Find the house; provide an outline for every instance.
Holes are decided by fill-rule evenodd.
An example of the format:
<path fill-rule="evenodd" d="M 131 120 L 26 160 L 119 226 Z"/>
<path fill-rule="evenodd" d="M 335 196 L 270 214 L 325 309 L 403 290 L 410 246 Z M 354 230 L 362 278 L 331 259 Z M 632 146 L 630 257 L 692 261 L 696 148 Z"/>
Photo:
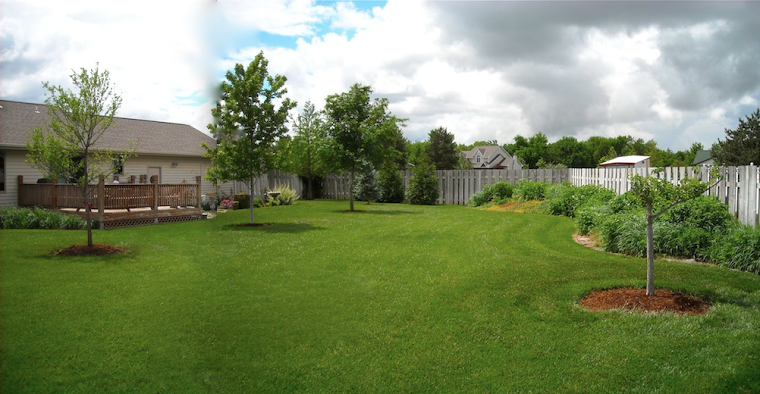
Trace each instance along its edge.
<path fill-rule="evenodd" d="M 522 169 L 522 165 L 516 156 L 512 156 L 500 146 L 478 146 L 470 150 L 461 152 L 465 157 L 472 164 L 474 169 L 499 169 L 520 170 Z"/>
<path fill-rule="evenodd" d="M 710 166 L 714 164 L 714 158 L 713 158 L 710 150 L 699 150 L 696 154 L 694 160 L 692 164 L 694 166 Z"/>
<path fill-rule="evenodd" d="M 159 183 L 196 183 L 196 176 L 204 177 L 211 161 L 201 156 L 206 150 L 200 144 L 205 141 L 209 146 L 215 146 L 215 139 L 188 125 L 182 124 L 124 118 L 115 118 L 114 124 L 98 142 L 97 146 L 114 150 L 123 149 L 128 146 L 129 141 L 136 141 L 136 155 L 127 159 L 122 165 L 122 170 L 119 178 L 122 183 L 133 174 L 138 181 L 143 174 L 147 179 L 156 174 Z M 26 144 L 28 133 L 37 126 L 45 126 L 49 120 L 46 105 L 5 100 L 0 100 L 0 207 L 17 205 L 18 191 L 17 176 L 22 175 L 26 183 L 33 183 L 43 176 L 40 172 L 25 162 L 27 153 Z M 204 194 L 217 190 L 210 182 L 203 178 L 200 192 Z"/>
<path fill-rule="evenodd" d="M 599 165 L 601 167 L 605 167 L 612 168 L 616 167 L 633 168 L 649 168 L 650 158 L 651 157 L 647 156 L 631 155 L 633 156 L 623 156 L 612 159 L 604 162 Z"/>

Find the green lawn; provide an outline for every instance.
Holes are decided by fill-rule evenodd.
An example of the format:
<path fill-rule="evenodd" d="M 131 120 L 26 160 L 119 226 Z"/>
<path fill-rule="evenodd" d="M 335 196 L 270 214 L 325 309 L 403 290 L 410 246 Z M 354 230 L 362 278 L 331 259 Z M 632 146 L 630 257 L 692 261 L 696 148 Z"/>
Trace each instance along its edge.
<path fill-rule="evenodd" d="M 248 221 L 248 210 L 224 213 L 215 220 L 94 232 L 95 242 L 119 245 L 131 251 L 126 255 L 91 258 L 51 257 L 52 251 L 87 241 L 84 231 L 0 230 L 1 393 L 184 392 L 513 392 L 760 392 L 760 276 L 717 267 L 656 261 L 657 286 L 705 297 L 715 305 L 705 316 L 585 311 L 575 303 L 593 289 L 645 285 L 645 260 L 603 253 L 579 246 L 570 238 L 575 226 L 570 218 L 482 211 L 458 206 L 360 205 L 367 212 L 347 213 L 348 202 L 299 202 L 294 206 L 257 209 L 255 219 L 272 225 L 254 228 L 226 227 Z"/>

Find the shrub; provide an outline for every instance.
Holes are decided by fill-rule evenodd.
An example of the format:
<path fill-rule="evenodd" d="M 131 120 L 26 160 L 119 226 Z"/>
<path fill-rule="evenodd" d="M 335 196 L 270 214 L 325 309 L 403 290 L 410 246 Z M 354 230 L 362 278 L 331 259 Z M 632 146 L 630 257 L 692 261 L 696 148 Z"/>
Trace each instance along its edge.
<path fill-rule="evenodd" d="M 709 260 L 713 261 L 721 265 L 731 268 L 760 274 L 760 229 L 755 229 L 746 225 L 737 225 L 730 230 L 724 235 L 716 240 L 709 253 Z"/>
<path fill-rule="evenodd" d="M 637 238 L 640 236 L 644 236 L 644 248 L 646 248 L 646 220 L 643 211 L 633 211 L 631 212 L 614 214 L 601 218 L 596 227 L 605 250 L 611 252 L 621 252 L 620 243 L 620 237 L 630 237 Z M 627 240 L 621 243 L 627 245 L 626 249 L 633 249 L 629 246 L 636 241 Z M 632 223 L 625 228 L 626 223 Z"/>
<path fill-rule="evenodd" d="M 591 204 L 580 207 L 576 212 L 576 226 L 580 234 L 587 235 L 593 232 L 596 232 L 596 228 L 600 222 L 613 213 L 611 211 L 608 205 L 589 205 Z"/>
<path fill-rule="evenodd" d="M 612 213 L 617 213 L 628 212 L 643 209 L 645 206 L 642 200 L 632 192 L 630 191 L 619 196 L 615 197 L 608 202 L 609 206 Z"/>
<path fill-rule="evenodd" d="M 514 188 L 514 197 L 521 201 L 539 200 L 543 200 L 545 199 L 547 184 L 542 182 L 535 182 L 523 179 L 523 180 L 518 181 Z"/>
<path fill-rule="evenodd" d="M 379 196 L 377 201 L 388 203 L 398 203 L 403 202 L 405 193 L 403 179 L 399 171 L 395 167 L 394 165 L 384 167 L 380 172 L 378 179 Z"/>
<path fill-rule="evenodd" d="M 253 204 L 255 208 L 260 208 L 265 206 L 265 203 L 263 199 L 259 197 L 254 197 Z"/>
<path fill-rule="evenodd" d="M 292 205 L 295 201 L 299 199 L 300 197 L 293 188 L 288 185 L 276 185 L 274 190 L 276 190 L 280 192 L 279 196 L 271 202 L 277 201 L 277 205 Z"/>
<path fill-rule="evenodd" d="M 675 206 L 662 216 L 662 220 L 668 222 L 679 225 L 683 225 L 703 229 L 712 232 L 721 232 L 731 226 L 735 225 L 736 220 L 732 214 L 728 211 L 728 207 L 713 197 L 702 196 Z"/>
<path fill-rule="evenodd" d="M 220 201 L 219 206 L 224 209 L 232 209 L 234 205 L 233 199 L 229 198 L 225 198 Z"/>
<path fill-rule="evenodd" d="M 577 209 L 584 205 L 602 205 L 616 197 L 613 191 L 597 185 L 586 185 L 578 187 L 572 185 L 564 181 L 561 185 L 552 185 L 549 189 L 548 195 L 549 203 L 550 213 L 554 215 L 561 215 L 575 218 Z"/>
<path fill-rule="evenodd" d="M 492 201 L 496 203 L 500 203 L 504 202 L 509 199 L 513 197 L 513 185 L 505 181 L 499 181 L 491 186 Z"/>
<path fill-rule="evenodd" d="M 371 202 L 378 199 L 379 194 L 379 190 L 374 170 L 372 166 L 368 164 L 366 164 L 361 167 L 361 172 L 357 173 L 355 178 L 353 191 L 355 200 Z"/>
<path fill-rule="evenodd" d="M 79 217 L 74 215 L 68 215 L 60 212 L 47 210 L 39 208 L 32 209 L 15 207 L 7 207 L 0 210 L 0 228 L 9 229 L 81 229 L 85 227 L 85 221 Z"/>
<path fill-rule="evenodd" d="M 438 182 L 433 166 L 427 163 L 421 163 L 412 169 L 412 174 L 407 192 L 407 198 L 411 204 L 424 205 L 434 205 L 439 197 Z"/>
<path fill-rule="evenodd" d="M 665 254 L 669 256 L 687 258 L 696 258 L 703 260 L 707 258 L 714 235 L 710 231 L 700 228 L 681 224 L 677 224 L 665 221 L 657 221 L 654 226 L 654 248 L 657 253 Z"/>

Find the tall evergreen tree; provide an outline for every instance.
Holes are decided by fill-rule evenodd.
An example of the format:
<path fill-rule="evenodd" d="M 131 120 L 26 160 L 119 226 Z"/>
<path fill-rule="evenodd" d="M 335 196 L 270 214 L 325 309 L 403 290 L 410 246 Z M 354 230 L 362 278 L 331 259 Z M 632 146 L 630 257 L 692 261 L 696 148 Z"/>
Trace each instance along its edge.
<path fill-rule="evenodd" d="M 454 133 L 449 133 L 445 127 L 439 127 L 430 131 L 426 151 L 427 155 L 430 159 L 437 170 L 452 170 L 456 168 L 458 161 L 460 155 L 457 150 L 457 145 L 454 141 Z"/>
<path fill-rule="evenodd" d="M 757 109 L 753 114 L 746 116 L 746 120 L 739 119 L 739 123 L 736 129 L 725 129 L 726 138 L 723 142 L 719 139 L 717 143 L 712 146 L 712 155 L 721 165 L 735 166 L 748 165 L 751 163 L 760 164 L 760 109 Z"/>

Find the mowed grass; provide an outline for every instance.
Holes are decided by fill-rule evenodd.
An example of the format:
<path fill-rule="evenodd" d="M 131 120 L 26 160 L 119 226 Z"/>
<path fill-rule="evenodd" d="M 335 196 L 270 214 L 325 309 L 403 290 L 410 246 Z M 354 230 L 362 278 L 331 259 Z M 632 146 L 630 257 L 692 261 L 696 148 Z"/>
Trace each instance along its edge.
<path fill-rule="evenodd" d="M 657 260 L 657 286 L 708 298 L 714 308 L 705 316 L 585 311 L 576 302 L 593 289 L 645 285 L 645 260 L 603 253 L 577 245 L 572 239 L 573 221 L 566 218 L 485 211 L 456 206 L 356 205 L 367 212 L 347 213 L 348 202 L 300 201 L 294 206 L 256 209 L 256 221 L 272 225 L 254 228 L 231 228 L 228 224 L 248 222 L 248 210 L 229 212 L 207 221 L 95 232 L 95 242 L 121 246 L 131 251 L 126 255 L 75 258 L 50 256 L 54 251 L 87 240 L 82 231 L 1 230 L 1 393 L 200 392 L 677 392 L 760 392 L 760 276 L 716 267 Z"/>

